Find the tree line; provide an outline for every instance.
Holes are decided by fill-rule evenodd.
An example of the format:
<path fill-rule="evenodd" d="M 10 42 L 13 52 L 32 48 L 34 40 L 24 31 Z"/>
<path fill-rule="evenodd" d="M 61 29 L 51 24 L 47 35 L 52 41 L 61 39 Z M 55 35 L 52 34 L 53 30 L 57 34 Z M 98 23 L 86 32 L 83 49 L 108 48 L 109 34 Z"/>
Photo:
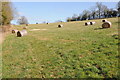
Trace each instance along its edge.
<path fill-rule="evenodd" d="M 91 7 L 90 10 L 84 10 L 79 16 L 75 14 L 71 17 L 68 17 L 66 21 L 68 22 L 72 21 L 76 21 L 89 20 L 94 19 L 107 18 L 116 17 L 120 17 L 120 0 L 117 4 L 117 8 L 115 9 L 109 9 L 105 4 L 104 6 L 101 2 L 97 2 L 96 5 Z"/>
<path fill-rule="evenodd" d="M 97 2 L 96 5 L 96 6 L 91 7 L 90 10 L 84 10 L 79 16 L 75 14 L 71 17 L 67 18 L 67 22 L 74 21 L 78 21 L 87 20 L 87 19 L 89 20 L 94 19 L 107 18 L 116 17 L 120 17 L 120 0 L 117 4 L 117 6 L 116 10 L 112 9 L 109 9 L 105 4 L 104 6 L 101 2 Z M 0 25 L 5 25 L 10 24 L 11 20 L 12 20 L 17 17 L 19 16 L 19 15 L 16 10 L 13 6 L 13 4 L 8 0 L 6 1 L 8 2 L 4 2 L 0 1 Z M 21 16 L 18 20 L 17 23 L 20 24 L 28 24 L 28 21 L 26 17 L 25 16 Z"/>

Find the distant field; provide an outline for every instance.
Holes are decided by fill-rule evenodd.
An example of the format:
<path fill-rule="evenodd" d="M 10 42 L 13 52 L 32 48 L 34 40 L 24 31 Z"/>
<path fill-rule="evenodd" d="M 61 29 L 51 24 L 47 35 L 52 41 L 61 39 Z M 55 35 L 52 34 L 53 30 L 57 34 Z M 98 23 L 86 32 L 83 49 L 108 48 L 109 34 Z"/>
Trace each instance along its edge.
<path fill-rule="evenodd" d="M 33 24 L 29 25 L 27 31 L 28 31 L 28 35 L 23 37 L 16 37 L 15 34 L 9 33 L 6 37 L 4 41 L 2 49 L 3 49 L 3 55 L 2 53 L 3 62 L 2 66 L 3 74 L 3 78 L 25 78 L 23 77 L 30 78 L 81 78 L 117 78 L 118 76 L 118 69 L 119 71 L 118 64 L 118 60 L 120 56 L 118 54 L 118 46 L 120 43 L 118 43 L 119 38 L 118 37 L 118 18 L 109 18 L 108 20 L 112 22 L 112 27 L 107 29 L 100 29 L 102 24 L 101 19 L 97 20 L 89 20 L 91 21 L 95 21 L 96 23 L 95 25 L 89 26 L 83 26 L 86 21 L 82 21 L 63 23 L 59 23 L 41 24 Z M 14 26 L 15 30 L 16 29 L 22 30 L 22 26 Z M 57 24 L 62 24 L 65 26 L 62 28 L 57 28 Z M 31 30 L 34 29 L 41 29 L 39 30 L 33 31 Z"/>

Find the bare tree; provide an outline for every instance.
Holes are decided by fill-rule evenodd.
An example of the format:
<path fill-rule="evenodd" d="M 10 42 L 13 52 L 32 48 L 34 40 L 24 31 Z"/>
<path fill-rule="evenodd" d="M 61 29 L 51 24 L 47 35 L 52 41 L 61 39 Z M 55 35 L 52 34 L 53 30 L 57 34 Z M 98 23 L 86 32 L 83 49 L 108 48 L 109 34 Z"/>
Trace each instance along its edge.
<path fill-rule="evenodd" d="M 77 21 L 80 21 L 82 17 L 82 14 L 79 14 L 78 18 L 77 16 Z"/>
<path fill-rule="evenodd" d="M 91 12 L 91 17 L 92 15 L 93 19 L 95 19 L 96 11 L 96 7 L 94 6 L 90 8 Z"/>
<path fill-rule="evenodd" d="M 84 10 L 82 13 L 82 20 L 85 20 L 89 18 L 90 16 L 90 11 L 88 10 Z"/>
<path fill-rule="evenodd" d="M 96 6 L 98 9 L 98 14 L 99 18 L 101 18 L 102 6 L 103 6 L 101 2 L 97 2 L 96 5 Z"/>
<path fill-rule="evenodd" d="M 69 18 L 70 21 L 76 21 L 77 19 L 77 15 L 75 14 L 70 18 L 72 19 Z"/>
<path fill-rule="evenodd" d="M 119 17 L 120 15 L 120 0 L 117 5 L 118 15 Z"/>
<path fill-rule="evenodd" d="M 102 13 L 106 19 L 108 13 L 106 13 L 110 10 L 106 7 L 108 6 L 102 5 Z"/>
<path fill-rule="evenodd" d="M 120 9 L 120 0 L 117 5 L 118 9 Z"/>
<path fill-rule="evenodd" d="M 109 17 L 117 17 L 118 11 L 114 9 L 110 8 L 112 9 L 109 9 L 109 13 L 108 11 Z"/>
<path fill-rule="evenodd" d="M 20 24 L 28 24 L 28 21 L 26 17 L 24 16 L 22 16 L 18 19 L 17 23 Z"/>

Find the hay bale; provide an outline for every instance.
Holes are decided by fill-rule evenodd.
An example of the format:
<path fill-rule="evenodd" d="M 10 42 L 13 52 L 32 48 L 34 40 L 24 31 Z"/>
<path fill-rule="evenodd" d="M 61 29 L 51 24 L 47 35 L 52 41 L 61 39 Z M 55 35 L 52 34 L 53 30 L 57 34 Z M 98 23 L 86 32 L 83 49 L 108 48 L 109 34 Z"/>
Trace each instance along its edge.
<path fill-rule="evenodd" d="M 59 28 L 63 27 L 63 25 L 61 24 L 59 24 L 58 27 Z"/>
<path fill-rule="evenodd" d="M 45 23 L 48 24 L 50 23 Z"/>
<path fill-rule="evenodd" d="M 90 25 L 90 22 L 85 22 L 85 26 Z"/>
<path fill-rule="evenodd" d="M 17 37 L 21 37 L 27 35 L 27 31 L 25 30 L 21 30 L 23 31 L 18 31 L 17 33 Z"/>
<path fill-rule="evenodd" d="M 90 26 L 91 25 L 95 24 L 95 22 L 90 22 Z"/>
<path fill-rule="evenodd" d="M 28 26 L 28 24 L 25 25 Z"/>
<path fill-rule="evenodd" d="M 12 33 L 17 33 L 19 31 L 15 29 L 14 30 L 13 28 Z"/>
<path fill-rule="evenodd" d="M 110 28 L 111 26 L 111 22 L 109 21 L 107 21 L 102 24 L 102 28 Z"/>
<path fill-rule="evenodd" d="M 102 22 L 106 22 L 107 20 L 108 19 L 103 19 Z"/>
<path fill-rule="evenodd" d="M 23 29 L 27 29 L 28 28 L 24 26 Z"/>

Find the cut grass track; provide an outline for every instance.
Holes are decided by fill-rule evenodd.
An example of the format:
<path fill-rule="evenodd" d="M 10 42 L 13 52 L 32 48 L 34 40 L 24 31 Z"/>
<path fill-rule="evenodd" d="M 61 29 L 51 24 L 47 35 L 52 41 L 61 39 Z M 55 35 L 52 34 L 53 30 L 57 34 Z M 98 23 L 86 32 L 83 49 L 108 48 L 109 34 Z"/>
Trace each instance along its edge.
<path fill-rule="evenodd" d="M 118 57 L 119 59 L 118 50 L 118 44 L 119 46 L 118 39 L 119 41 L 118 34 L 118 19 L 116 18 L 109 18 L 108 20 L 112 22 L 112 27 L 107 29 L 100 29 L 101 25 L 102 24 L 101 19 L 97 20 L 89 20 L 91 21 L 95 21 L 96 23 L 95 25 L 89 26 L 83 26 L 86 21 L 82 21 L 63 23 L 59 23 L 41 24 L 33 24 L 29 25 L 27 31 L 28 31 L 28 35 L 23 37 L 16 37 L 15 34 L 11 34 L 11 33 L 7 35 L 5 40 L 3 44 L 3 55 L 2 53 L 3 61 L 3 68 L 2 66 L 3 74 L 3 78 L 26 78 L 24 77 L 31 78 L 82 78 L 117 78 L 118 76 L 118 69 L 119 71 L 118 64 Z M 15 30 L 16 29 L 22 30 L 22 26 L 14 26 Z M 62 24 L 65 26 L 62 28 L 57 28 L 57 24 Z M 45 29 L 47 30 L 29 31 L 33 29 Z"/>

